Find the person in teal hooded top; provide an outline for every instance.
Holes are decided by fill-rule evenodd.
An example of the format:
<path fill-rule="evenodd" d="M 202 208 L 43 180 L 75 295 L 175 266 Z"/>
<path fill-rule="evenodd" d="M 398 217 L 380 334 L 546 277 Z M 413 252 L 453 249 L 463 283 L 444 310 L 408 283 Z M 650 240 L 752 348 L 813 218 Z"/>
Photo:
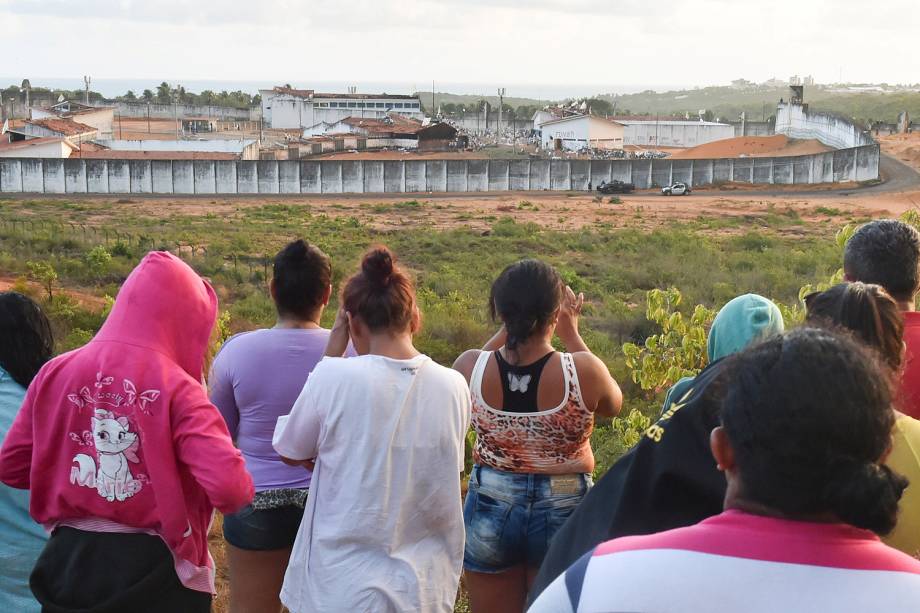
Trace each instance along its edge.
<path fill-rule="evenodd" d="M 53 339 L 50 324 L 36 303 L 22 294 L 3 291 L 0 295 L 0 443 L 5 438 L 21 406 L 28 386 L 38 371 L 53 355 Z M 47 540 L 46 531 L 29 516 L 29 493 L 0 484 L 0 611 L 11 613 L 28 613 L 40 611 L 40 606 L 30 591 L 29 577 L 35 563 Z"/>
<path fill-rule="evenodd" d="M 710 364 L 740 351 L 749 345 L 784 331 L 784 322 L 779 308 L 771 301 L 756 294 L 745 294 L 732 299 L 717 314 L 710 329 L 707 345 L 708 360 Z M 695 377 L 685 377 L 676 382 L 668 391 L 662 409 L 662 415 L 674 404 L 679 402 L 692 390 Z"/>

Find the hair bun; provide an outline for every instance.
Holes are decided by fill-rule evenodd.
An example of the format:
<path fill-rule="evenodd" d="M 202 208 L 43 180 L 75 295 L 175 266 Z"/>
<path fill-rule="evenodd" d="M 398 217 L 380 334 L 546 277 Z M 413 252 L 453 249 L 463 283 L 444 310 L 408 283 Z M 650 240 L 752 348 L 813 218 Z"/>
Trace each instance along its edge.
<path fill-rule="evenodd" d="M 301 238 L 290 243 L 287 247 L 287 254 L 291 259 L 301 261 L 306 260 L 309 248 L 308 242 Z"/>
<path fill-rule="evenodd" d="M 370 281 L 381 286 L 387 286 L 394 272 L 394 255 L 385 247 L 377 247 L 368 252 L 364 257 L 362 264 L 362 271 Z"/>
<path fill-rule="evenodd" d="M 852 525 L 884 535 L 890 533 L 896 523 L 899 501 L 908 484 L 906 479 L 894 472 L 888 466 L 867 462 L 860 462 L 848 458 L 838 460 L 832 477 L 825 485 L 824 496 L 831 508 L 840 519 Z"/>

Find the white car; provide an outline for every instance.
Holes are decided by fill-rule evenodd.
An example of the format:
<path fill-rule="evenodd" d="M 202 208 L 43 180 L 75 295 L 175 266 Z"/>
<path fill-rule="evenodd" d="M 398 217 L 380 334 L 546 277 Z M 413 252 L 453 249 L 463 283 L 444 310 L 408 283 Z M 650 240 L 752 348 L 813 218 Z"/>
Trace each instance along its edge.
<path fill-rule="evenodd" d="M 668 196 L 673 195 L 687 195 L 691 193 L 691 188 L 686 184 L 681 182 L 677 182 L 662 188 L 661 193 Z"/>

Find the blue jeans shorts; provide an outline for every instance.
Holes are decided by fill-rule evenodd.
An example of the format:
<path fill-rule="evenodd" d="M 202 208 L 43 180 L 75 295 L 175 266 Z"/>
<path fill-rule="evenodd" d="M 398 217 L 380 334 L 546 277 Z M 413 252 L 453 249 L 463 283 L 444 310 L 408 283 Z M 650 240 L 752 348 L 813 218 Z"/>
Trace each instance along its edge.
<path fill-rule="evenodd" d="M 593 484 L 589 474 L 552 475 L 512 473 L 474 464 L 463 509 L 466 538 L 464 557 L 464 568 L 470 571 L 484 573 L 500 573 L 520 564 L 535 568 L 539 567 L 548 549 L 551 539 L 571 514 Z"/>
<path fill-rule="evenodd" d="M 223 527 L 224 538 L 230 544 L 240 549 L 254 551 L 263 551 L 287 549 L 293 546 L 305 509 L 293 505 L 270 509 L 256 510 L 250 504 L 237 513 L 225 516 Z"/>

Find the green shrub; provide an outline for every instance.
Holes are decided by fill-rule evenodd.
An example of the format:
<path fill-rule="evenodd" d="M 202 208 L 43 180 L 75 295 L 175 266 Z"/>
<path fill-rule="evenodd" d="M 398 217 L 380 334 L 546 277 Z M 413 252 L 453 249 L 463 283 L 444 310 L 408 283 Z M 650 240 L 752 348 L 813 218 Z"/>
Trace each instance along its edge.
<path fill-rule="evenodd" d="M 98 245 L 90 250 L 84 257 L 85 262 L 91 273 L 97 280 L 104 276 L 108 271 L 113 256 L 108 252 L 104 246 Z"/>

